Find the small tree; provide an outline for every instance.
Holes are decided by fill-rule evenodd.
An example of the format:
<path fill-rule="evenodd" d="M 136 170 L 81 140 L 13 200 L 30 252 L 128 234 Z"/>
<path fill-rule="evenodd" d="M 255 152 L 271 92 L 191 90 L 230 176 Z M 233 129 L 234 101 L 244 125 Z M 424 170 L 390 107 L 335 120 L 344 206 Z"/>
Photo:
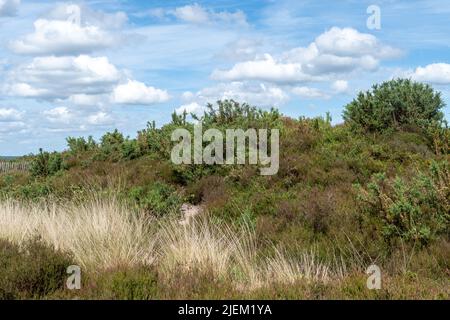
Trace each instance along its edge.
<path fill-rule="evenodd" d="M 381 132 L 387 129 L 392 129 L 396 130 L 405 129 L 409 127 L 418 127 L 424 129 L 432 125 L 440 124 L 444 117 L 441 109 L 446 106 L 441 97 L 441 93 L 434 91 L 432 87 L 426 84 L 420 83 L 407 79 L 397 79 L 382 83 L 381 86 L 377 84 L 373 86 L 372 91 L 360 92 L 357 98 L 345 107 L 343 115 L 344 120 L 355 128 L 368 132 Z"/>
<path fill-rule="evenodd" d="M 87 140 L 83 137 L 77 138 L 73 137 L 69 137 L 66 139 L 69 150 L 69 152 L 75 155 L 84 152 L 94 149 L 97 145 L 95 141 L 92 136 L 89 136 Z"/>
<path fill-rule="evenodd" d="M 39 176 L 43 177 L 55 174 L 63 168 L 63 162 L 61 154 L 56 152 L 51 153 L 45 152 L 41 149 L 39 149 L 39 154 L 32 160 L 30 170 L 33 176 Z"/>

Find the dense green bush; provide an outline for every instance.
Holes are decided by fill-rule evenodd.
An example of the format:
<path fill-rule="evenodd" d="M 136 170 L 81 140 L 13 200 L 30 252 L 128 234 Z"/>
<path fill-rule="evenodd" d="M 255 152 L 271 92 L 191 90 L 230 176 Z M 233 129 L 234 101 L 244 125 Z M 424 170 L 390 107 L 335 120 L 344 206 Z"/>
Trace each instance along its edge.
<path fill-rule="evenodd" d="M 416 127 L 425 128 L 431 125 L 439 125 L 443 119 L 443 114 L 441 111 L 445 105 L 439 92 L 435 92 L 429 85 L 416 82 L 406 79 L 398 79 L 385 82 L 380 85 L 377 84 L 373 86 L 372 91 L 360 92 L 358 97 L 345 107 L 343 115 L 344 120 L 355 128 L 359 128 L 365 131 L 372 132 L 381 132 L 387 129 L 404 129 Z"/>
<path fill-rule="evenodd" d="M 86 139 L 82 137 L 78 138 L 73 137 L 69 137 L 66 139 L 68 147 L 68 151 L 72 154 L 74 155 L 95 149 L 97 147 L 97 143 L 95 141 L 92 136 L 89 136 L 87 140 Z"/>
<path fill-rule="evenodd" d="M 58 290 L 64 289 L 64 285 L 67 277 L 66 271 L 68 266 L 73 264 L 71 257 L 43 244 L 37 240 L 30 241 L 21 247 L 16 246 L 5 240 L 0 240 L 0 300 L 5 299 L 37 299 L 42 298 Z"/>
<path fill-rule="evenodd" d="M 150 300 L 155 298 L 157 291 L 157 274 L 148 267 L 144 267 L 134 270 L 120 271 L 113 274 L 110 280 L 108 278 L 107 291 L 111 292 L 111 299 L 131 300 Z"/>
<path fill-rule="evenodd" d="M 387 179 L 384 174 L 378 174 L 373 177 L 372 182 L 368 184 L 366 189 L 361 189 L 360 196 L 363 211 L 382 220 L 382 235 L 388 240 L 399 237 L 408 241 L 426 244 L 441 234 L 448 234 L 450 226 L 450 168 L 447 162 L 432 164 L 428 173 L 419 173 L 409 181 L 403 178 Z"/>
<path fill-rule="evenodd" d="M 192 115 L 194 119 L 201 121 L 203 125 L 209 128 L 213 127 L 219 129 L 222 127 L 226 126 L 226 128 L 239 128 L 243 129 L 250 128 L 274 128 L 279 126 L 280 124 L 281 115 L 278 110 L 272 108 L 268 112 L 245 103 L 241 104 L 233 100 L 217 101 L 217 106 L 207 103 L 206 110 L 202 116 Z"/>
<path fill-rule="evenodd" d="M 162 182 L 156 182 L 152 185 L 147 187 L 133 187 L 129 192 L 129 196 L 140 208 L 148 211 L 160 216 L 176 211 L 181 204 L 181 197 L 177 193 L 175 189 L 171 186 Z"/>
<path fill-rule="evenodd" d="M 121 156 L 122 147 L 125 140 L 124 135 L 117 130 L 112 131 L 107 133 L 101 137 L 100 148 L 101 153 L 99 155 L 102 161 L 108 159 L 112 161 L 116 161 L 120 160 Z"/>
<path fill-rule="evenodd" d="M 32 160 L 30 170 L 33 176 L 39 177 L 44 177 L 55 174 L 63 168 L 63 161 L 61 153 L 53 152 L 54 153 L 44 152 L 41 148 L 38 155 Z"/>

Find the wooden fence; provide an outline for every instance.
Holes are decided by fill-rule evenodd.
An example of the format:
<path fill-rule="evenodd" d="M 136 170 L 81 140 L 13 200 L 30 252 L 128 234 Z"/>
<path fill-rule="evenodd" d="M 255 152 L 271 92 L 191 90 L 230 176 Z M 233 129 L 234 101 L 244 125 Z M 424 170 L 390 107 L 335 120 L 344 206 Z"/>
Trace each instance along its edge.
<path fill-rule="evenodd" d="M 28 171 L 30 168 L 30 162 L 28 161 L 8 161 L 0 160 L 0 173 L 4 173 L 14 171 Z"/>

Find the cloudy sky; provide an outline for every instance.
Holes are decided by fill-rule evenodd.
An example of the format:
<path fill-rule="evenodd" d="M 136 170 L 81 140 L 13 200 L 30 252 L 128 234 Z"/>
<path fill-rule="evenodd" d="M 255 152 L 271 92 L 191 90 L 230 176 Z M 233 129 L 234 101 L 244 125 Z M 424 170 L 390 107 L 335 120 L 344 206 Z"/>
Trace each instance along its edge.
<path fill-rule="evenodd" d="M 173 1 L 155 0 L 142 1 L 98 0 L 75 2 L 0 0 L 0 155 L 19 155 L 37 151 L 41 147 L 47 150 L 62 150 L 65 146 L 65 136 L 92 136 L 97 138 L 106 131 L 116 128 L 131 136 L 144 127 L 147 121 L 155 120 L 158 125 L 166 123 L 173 111 L 200 112 L 206 103 L 226 98 L 248 102 L 265 108 L 275 106 L 288 116 L 317 116 L 330 112 L 335 123 L 340 122 L 342 109 L 358 91 L 367 89 L 374 83 L 396 77 L 407 77 L 429 83 L 442 92 L 448 105 L 450 101 L 450 3 L 439 0 L 409 1 L 258 0 Z M 368 28 L 367 21 L 371 14 L 366 11 L 370 5 L 377 5 L 381 11 L 381 29 Z M 448 106 L 444 113 L 450 119 Z"/>

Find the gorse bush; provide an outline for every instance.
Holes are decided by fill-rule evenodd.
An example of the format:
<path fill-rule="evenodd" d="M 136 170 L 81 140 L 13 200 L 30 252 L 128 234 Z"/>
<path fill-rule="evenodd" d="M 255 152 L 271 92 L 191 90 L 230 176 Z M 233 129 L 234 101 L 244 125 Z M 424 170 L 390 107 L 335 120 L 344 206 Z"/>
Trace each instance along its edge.
<path fill-rule="evenodd" d="M 407 241 L 426 244 L 441 234 L 448 234 L 450 226 L 450 168 L 447 162 L 432 164 L 428 173 L 420 173 L 409 181 L 399 177 L 388 180 L 384 174 L 378 174 L 373 177 L 372 182 L 368 184 L 366 189 L 361 189 L 360 198 L 364 212 L 381 218 L 382 224 L 382 235 L 387 241 L 396 238 L 401 238 Z"/>
<path fill-rule="evenodd" d="M 233 126 L 237 128 L 272 128 L 277 127 L 280 123 L 281 115 L 278 110 L 272 108 L 268 111 L 265 111 L 245 103 L 241 104 L 233 100 L 217 101 L 217 107 L 211 104 L 207 104 L 204 114 L 201 116 L 192 115 L 194 119 L 202 122 L 202 124 L 209 128 L 210 127 L 219 128 L 223 126 Z"/>
<path fill-rule="evenodd" d="M 68 147 L 68 150 L 70 153 L 75 155 L 80 153 L 95 149 L 97 147 L 97 143 L 95 141 L 92 136 L 89 136 L 87 140 L 86 139 L 82 137 L 78 138 L 73 137 L 69 137 L 66 139 Z"/>
<path fill-rule="evenodd" d="M 372 91 L 360 92 L 357 98 L 345 107 L 343 115 L 344 120 L 355 128 L 358 128 L 368 132 L 381 132 L 387 129 L 405 129 L 413 127 L 425 128 L 432 125 L 440 125 L 443 119 L 443 114 L 441 111 L 445 105 L 439 92 L 435 92 L 431 86 L 406 79 L 397 79 L 374 85 Z"/>
<path fill-rule="evenodd" d="M 39 153 L 32 161 L 30 169 L 33 176 L 38 176 L 45 177 L 54 174 L 59 171 L 63 168 L 63 162 L 62 155 L 56 152 L 52 153 L 44 152 L 41 148 Z"/>

